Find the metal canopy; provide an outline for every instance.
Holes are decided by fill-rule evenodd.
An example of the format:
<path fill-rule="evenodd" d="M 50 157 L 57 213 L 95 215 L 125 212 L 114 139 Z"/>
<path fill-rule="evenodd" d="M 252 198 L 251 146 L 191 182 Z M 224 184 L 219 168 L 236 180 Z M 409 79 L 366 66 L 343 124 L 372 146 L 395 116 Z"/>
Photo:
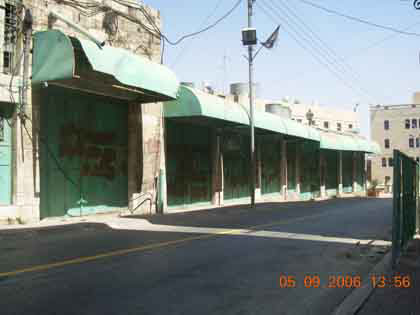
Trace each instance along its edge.
<path fill-rule="evenodd" d="M 39 84 L 44 82 L 93 93 L 128 100 L 134 100 L 144 102 L 155 102 L 172 100 L 176 98 L 179 83 L 174 73 L 166 67 L 134 54 L 124 49 L 107 46 L 100 48 L 93 42 L 70 37 L 57 30 L 50 30 L 34 34 L 33 53 L 32 84 Z"/>
<path fill-rule="evenodd" d="M 320 131 L 320 137 L 321 135 L 320 144 L 320 148 L 325 149 L 345 151 L 358 151 L 362 152 L 380 154 L 381 152 L 379 145 L 377 143 L 355 136 L 347 134 L 342 134 L 329 131 Z"/>
<path fill-rule="evenodd" d="M 245 110 L 235 103 L 229 102 L 220 97 L 213 95 L 194 89 L 184 86 L 180 86 L 177 100 L 166 102 L 164 108 L 164 112 L 165 118 L 180 118 L 178 119 L 193 118 L 198 120 L 207 119 L 211 119 L 220 121 L 227 125 L 233 124 L 246 126 L 249 125 L 249 119 Z M 320 141 L 319 132 L 313 128 L 303 125 L 291 120 L 280 117 L 270 113 L 262 112 L 257 112 L 255 115 L 255 125 L 258 129 L 301 138 L 318 141 Z"/>

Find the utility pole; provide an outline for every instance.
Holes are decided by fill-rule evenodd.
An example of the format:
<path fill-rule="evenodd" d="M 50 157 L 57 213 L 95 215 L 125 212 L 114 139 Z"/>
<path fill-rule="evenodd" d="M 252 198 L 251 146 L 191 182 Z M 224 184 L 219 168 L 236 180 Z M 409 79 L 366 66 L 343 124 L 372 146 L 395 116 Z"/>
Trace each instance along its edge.
<path fill-rule="evenodd" d="M 21 115 L 21 119 L 23 119 L 23 123 L 25 123 L 26 115 L 26 111 L 28 92 L 29 67 L 30 52 L 32 31 L 33 21 L 31 10 L 25 7 L 25 15 L 23 21 L 23 27 L 24 37 L 23 39 L 24 43 L 23 54 L 23 73 L 22 94 Z"/>
<path fill-rule="evenodd" d="M 251 207 L 255 208 L 255 189 L 256 175 L 255 144 L 254 121 L 254 115 L 253 92 L 253 57 L 254 59 L 253 52 L 254 46 L 249 44 L 248 49 L 249 76 L 249 95 L 250 117 L 250 134 L 251 138 L 250 151 L 251 157 L 250 155 L 251 165 L 251 179 L 250 177 L 251 183 L 250 187 L 251 193 Z M 251 29 L 252 27 L 253 3 L 254 0 L 248 0 L 248 28 Z"/>

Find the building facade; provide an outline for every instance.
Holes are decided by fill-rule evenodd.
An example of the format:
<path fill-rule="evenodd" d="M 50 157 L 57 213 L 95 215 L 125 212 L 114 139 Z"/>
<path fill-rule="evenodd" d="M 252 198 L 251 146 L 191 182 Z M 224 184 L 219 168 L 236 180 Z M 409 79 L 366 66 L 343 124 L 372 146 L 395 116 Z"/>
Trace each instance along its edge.
<path fill-rule="evenodd" d="M 175 75 L 160 64 L 160 36 L 145 29 L 160 28 L 160 16 L 158 11 L 147 6 L 130 4 L 114 0 L 97 1 L 98 7 L 92 13 L 82 5 L 69 6 L 58 0 L 24 0 L 15 4 L 15 12 L 21 22 L 29 8 L 33 19 L 30 46 L 32 53 L 27 55 L 31 79 L 30 84 L 21 90 L 21 99 L 15 96 L 12 116 L 2 115 L 2 129 L 0 173 L 1 194 L 0 205 L 0 221 L 17 220 L 27 222 L 55 216 L 74 216 L 119 209 L 137 209 L 139 213 L 154 213 L 157 196 L 157 179 L 164 163 L 163 145 L 162 102 L 175 98 L 178 85 Z M 14 47 L 10 48 L 3 37 L 3 69 L 13 64 L 14 80 L 4 79 L 22 87 L 24 58 L 23 24 L 17 24 Z M 83 28 L 94 37 L 105 42 L 105 46 L 101 48 L 63 20 L 51 14 L 52 12 Z M 0 10 L 6 20 L 10 14 L 7 4 L 5 10 Z M 14 96 L 6 89 L 6 101 Z M 6 105 L 0 104 L 0 112 L 6 112 Z M 2 25 L 6 28 L 9 22 L 5 21 Z M 145 198 L 151 202 L 143 204 Z M 25 92 L 26 101 L 22 100 Z"/>
<path fill-rule="evenodd" d="M 400 105 L 378 105 L 370 107 L 371 138 L 381 146 L 382 154 L 372 157 L 372 180 L 376 179 L 381 184 L 388 186 L 392 186 L 393 170 L 393 150 L 398 149 L 419 162 L 420 156 L 420 105 L 417 101 L 419 95 L 417 92 L 413 97 L 413 103 Z"/>

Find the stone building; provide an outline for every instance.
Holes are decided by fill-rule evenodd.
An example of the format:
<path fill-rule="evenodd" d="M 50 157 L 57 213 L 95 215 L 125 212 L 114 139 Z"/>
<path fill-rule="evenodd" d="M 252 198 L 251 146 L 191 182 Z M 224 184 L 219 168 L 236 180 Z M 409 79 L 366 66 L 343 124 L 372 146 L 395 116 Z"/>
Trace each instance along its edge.
<path fill-rule="evenodd" d="M 8 188 L 7 196 L 0 200 L 0 220 L 17 219 L 28 222 L 51 216 L 78 215 L 127 208 L 132 209 L 140 207 L 139 213 L 155 212 L 154 202 L 157 198 L 158 177 L 164 167 L 162 113 L 162 101 L 175 99 L 178 88 L 178 81 L 173 73 L 160 64 L 160 36 L 147 30 L 160 29 L 161 25 L 159 11 L 144 5 L 127 5 L 127 2 L 115 0 L 98 0 L 95 8 L 86 8 L 74 1 L 75 5 L 64 4 L 58 0 L 22 0 L 22 4 L 33 14 L 33 39 L 30 43 L 32 52 L 29 56 L 31 83 L 25 88 L 21 88 L 22 96 L 26 93 L 27 101 L 18 100 L 12 117 L 2 116 L 3 142 L 9 146 L 0 146 L 1 153 L 11 156 L 7 171 L 0 162 L 1 189 L 3 193 Z M 21 86 L 23 72 L 22 68 L 23 58 L 6 59 L 6 52 L 11 52 L 11 56 L 21 56 L 24 48 L 22 26 L 18 23 L 14 48 L 10 49 L 3 41 L 3 70 L 11 59 L 14 63 L 14 79 L 12 83 Z M 100 47 L 63 20 L 73 22 L 101 41 L 105 42 L 105 46 Z M 13 3 L 17 15 L 22 19 L 25 11 L 19 3 Z M 159 206 L 165 207 L 165 194 L 161 194 Z M 1 111 L 5 112 L 5 105 L 0 105 Z M 11 94 L 6 90 L 7 102 Z M 2 27 L 8 27 L 5 18 Z M 0 84 L 10 78 L 0 79 Z M 150 203 L 141 203 L 148 198 Z"/>
<path fill-rule="evenodd" d="M 392 186 L 393 170 L 393 150 L 398 149 L 419 162 L 420 156 L 420 110 L 419 93 L 413 95 L 413 104 L 391 105 L 378 105 L 370 107 L 371 136 L 373 140 L 380 144 L 383 153 L 372 158 L 372 180 L 377 179 L 379 183 L 388 186 Z"/>

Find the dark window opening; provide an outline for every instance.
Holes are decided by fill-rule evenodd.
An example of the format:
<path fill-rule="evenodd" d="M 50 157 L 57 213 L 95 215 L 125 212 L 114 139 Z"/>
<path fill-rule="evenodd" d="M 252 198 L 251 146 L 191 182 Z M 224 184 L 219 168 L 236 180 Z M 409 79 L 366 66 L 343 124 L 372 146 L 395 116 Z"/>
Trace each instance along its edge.
<path fill-rule="evenodd" d="M 3 72 L 7 74 L 11 74 L 12 73 L 13 65 L 13 54 L 12 52 L 4 51 L 3 54 Z"/>
<path fill-rule="evenodd" d="M 409 138 L 409 147 L 412 148 L 414 147 L 414 138 Z"/>
<path fill-rule="evenodd" d="M 405 127 L 406 129 L 410 129 L 410 121 L 411 120 L 407 119 L 405 121 Z"/>
<path fill-rule="evenodd" d="M 386 158 L 382 158 L 382 167 L 386 167 L 387 163 L 386 165 Z"/>
<path fill-rule="evenodd" d="M 329 127 L 329 122 L 325 121 L 324 124 L 324 128 L 328 129 Z"/>
<path fill-rule="evenodd" d="M 351 125 L 350 123 L 348 126 L 349 129 L 352 129 L 353 127 L 352 123 Z"/>
<path fill-rule="evenodd" d="M 341 123 L 337 123 L 337 130 L 340 131 L 341 131 L 342 128 Z"/>
<path fill-rule="evenodd" d="M 385 120 L 384 123 L 384 128 L 385 130 L 389 130 L 389 120 Z"/>
<path fill-rule="evenodd" d="M 384 142 L 384 144 L 385 148 L 389 148 L 390 146 L 390 140 L 389 139 L 385 139 Z"/>
<path fill-rule="evenodd" d="M 419 148 L 420 146 L 420 138 L 416 138 L 416 147 Z"/>
<path fill-rule="evenodd" d="M 393 158 L 389 158 L 388 161 L 388 163 L 389 167 L 393 167 Z"/>
<path fill-rule="evenodd" d="M 417 128 L 417 119 L 412 119 L 412 128 Z"/>

